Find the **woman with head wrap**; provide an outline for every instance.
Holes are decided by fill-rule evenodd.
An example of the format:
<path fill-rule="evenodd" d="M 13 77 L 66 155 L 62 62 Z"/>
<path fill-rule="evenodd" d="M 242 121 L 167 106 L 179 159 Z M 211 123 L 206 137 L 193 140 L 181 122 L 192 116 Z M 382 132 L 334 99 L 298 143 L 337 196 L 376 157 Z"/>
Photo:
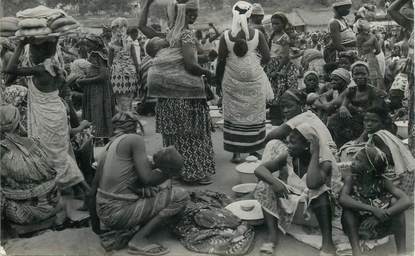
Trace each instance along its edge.
<path fill-rule="evenodd" d="M 61 210 L 59 202 L 60 198 L 56 181 L 57 173 L 51 164 L 51 157 L 47 152 L 47 147 L 37 139 L 33 138 L 22 137 L 18 135 L 20 116 L 18 109 L 11 105 L 0 106 L 1 163 L 1 192 L 2 196 L 1 213 L 5 218 L 5 223 L 21 225 L 36 225 L 44 221 L 55 217 L 56 213 Z"/>
<path fill-rule="evenodd" d="M 306 123 L 313 127 L 319 134 L 319 137 L 325 140 L 328 145 L 336 152 L 336 146 L 329 131 L 325 125 L 316 114 L 311 111 L 305 111 L 306 97 L 307 95 L 299 90 L 295 89 L 289 89 L 282 95 L 281 100 L 282 111 L 284 116 L 285 122 L 281 125 L 270 132 L 267 136 L 266 141 L 268 141 L 276 139 L 281 140 L 285 140 L 293 129 L 295 129 L 299 124 Z"/>
<path fill-rule="evenodd" d="M 138 89 L 139 83 L 139 65 L 137 61 L 136 53 L 134 45 L 131 39 L 127 34 L 128 23 L 125 18 L 117 18 L 111 22 L 112 34 L 112 38 L 109 47 L 108 65 L 110 68 L 111 75 L 110 79 L 116 101 L 118 111 L 132 111 L 132 101 Z"/>
<path fill-rule="evenodd" d="M 394 235 L 398 256 L 406 254 L 406 241 L 405 210 L 411 207 L 412 203 L 408 196 L 399 188 L 384 176 L 388 163 L 387 157 L 379 148 L 371 146 L 366 146 L 355 155 L 351 168 L 352 173 L 345 178 L 343 188 L 340 197 L 340 203 L 343 207 L 342 224 L 344 232 L 346 233 L 352 246 L 353 256 L 358 256 L 362 255 L 359 240 L 361 239 L 368 240 L 379 239 L 392 234 Z"/>
<path fill-rule="evenodd" d="M 115 114 L 113 93 L 108 74 L 107 58 L 105 50 L 104 43 L 100 37 L 90 34 L 83 38 L 85 39 L 89 55 L 88 60 L 91 64 L 86 71 L 87 75 L 76 80 L 77 84 L 83 89 L 82 112 L 82 118 L 91 122 L 95 128 L 94 138 L 109 138 L 112 134 L 112 125 L 111 120 L 113 115 Z"/>
<path fill-rule="evenodd" d="M 305 87 L 303 90 L 306 94 L 313 93 L 318 93 L 320 88 L 319 83 L 319 76 L 317 72 L 313 71 L 307 71 L 304 75 L 303 82 Z"/>
<path fill-rule="evenodd" d="M 343 51 L 350 50 L 356 50 L 356 36 L 352 29 L 347 22 L 345 18 L 350 12 L 352 5 L 352 0 L 335 0 L 333 4 L 334 18 L 330 21 L 329 25 L 329 29 L 330 37 L 331 41 L 329 45 L 325 50 L 324 55 L 325 60 L 327 63 L 336 61 L 338 53 Z"/>
<path fill-rule="evenodd" d="M 269 60 L 269 50 L 263 34 L 259 30 L 253 29 L 248 26 L 248 20 L 252 11 L 252 5 L 243 1 L 239 1 L 232 7 L 233 17 L 232 29 L 224 33 L 220 41 L 218 62 L 217 69 L 218 83 L 222 84 L 223 96 L 222 102 L 224 118 L 225 122 L 224 127 L 224 146 L 225 150 L 233 153 L 232 162 L 237 163 L 242 161 L 240 153 L 254 153 L 263 147 L 265 136 L 266 102 L 270 95 L 267 95 L 266 88 L 270 88 L 270 84 L 268 79 L 262 68 L 261 64 L 266 64 Z"/>
<path fill-rule="evenodd" d="M 334 70 L 331 74 L 331 82 L 320 90 L 321 94 L 319 98 L 314 103 L 314 107 L 321 111 L 320 115 L 319 115 L 322 120 L 326 122 L 328 116 L 335 112 L 341 105 L 344 99 L 345 95 L 346 88 L 347 88 L 351 81 L 351 77 L 349 71 L 342 68 L 339 68 Z"/>
<path fill-rule="evenodd" d="M 279 140 L 273 140 L 268 143 L 263 155 L 262 164 L 254 171 L 260 181 L 255 189 L 254 196 L 260 203 L 262 207 L 269 234 L 268 241 L 261 248 L 262 255 L 272 255 L 278 242 L 278 235 L 277 226 L 284 234 L 292 222 L 302 225 L 319 226 L 322 237 L 321 255 L 335 255 L 335 249 L 332 237 L 332 209 L 331 192 L 339 193 L 341 176 L 337 167 L 335 158 L 326 140 L 316 128 L 305 122 L 291 130 L 287 146 Z M 300 201 L 304 202 L 304 209 L 302 213 L 298 208 Z M 312 219 L 310 213 L 315 214 L 316 218 Z M 294 218 L 295 214 L 301 218 Z"/>
<path fill-rule="evenodd" d="M 215 75 L 207 69 L 203 69 L 198 63 L 197 48 L 197 40 L 189 27 L 198 18 L 199 0 L 190 0 L 186 1 L 180 0 L 169 9 L 176 13 L 170 17 L 175 17 L 174 24 L 166 38 L 170 47 L 166 49 L 162 49 L 152 61 L 152 65 L 148 72 L 149 95 L 158 97 L 156 108 L 156 132 L 162 134 L 164 147 L 174 145 L 184 159 L 184 164 L 180 176 L 184 182 L 204 185 L 212 183 L 212 177 L 215 173 L 215 166 L 213 156 L 213 147 L 211 137 L 211 126 L 205 91 L 202 82 L 201 76 L 205 76 L 210 81 L 214 80 Z M 158 68 L 165 68 L 165 74 L 176 70 L 182 77 L 177 77 L 177 74 L 170 74 L 174 77 L 167 78 L 162 81 L 158 78 L 163 76 L 156 72 Z M 174 58 L 178 62 L 167 63 L 162 67 L 154 65 L 166 60 L 165 56 L 170 53 L 174 53 Z M 153 0 L 148 0 L 143 7 L 142 20 L 147 21 L 148 10 Z M 195 81 L 190 85 L 188 81 Z"/>
<path fill-rule="evenodd" d="M 356 86 L 347 88 L 345 92 L 345 96 L 339 111 L 330 117 L 327 124 L 336 142 L 339 147 L 351 140 L 358 138 L 362 133 L 364 129 L 363 124 L 363 113 L 371 106 L 384 103 L 384 98 L 386 97 L 386 93 L 374 87 L 369 84 L 369 68 L 366 62 L 357 61 L 351 67 L 352 76 Z"/>
<path fill-rule="evenodd" d="M 378 41 L 375 35 L 373 35 L 371 31 L 369 22 L 365 19 L 361 19 L 356 23 L 357 33 L 357 46 L 358 50 L 359 58 L 367 62 L 370 69 L 369 73 L 371 82 L 374 86 L 381 90 L 385 90 L 384 81 L 384 77 L 383 73 L 380 68 L 380 65 L 376 56 L 381 53 L 381 49 Z"/>

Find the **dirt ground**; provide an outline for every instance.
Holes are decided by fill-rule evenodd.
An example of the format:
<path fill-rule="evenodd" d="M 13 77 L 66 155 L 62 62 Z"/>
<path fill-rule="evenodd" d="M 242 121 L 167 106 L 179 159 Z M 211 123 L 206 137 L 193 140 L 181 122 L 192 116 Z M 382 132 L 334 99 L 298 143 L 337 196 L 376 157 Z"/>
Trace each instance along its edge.
<path fill-rule="evenodd" d="M 97 236 L 88 228 L 81 229 L 70 229 L 58 232 L 48 231 L 38 236 L 27 239 L 17 239 L 8 241 L 4 247 L 8 255 L 30 256 L 64 256 L 88 256 L 109 255 L 119 256 L 128 255 L 127 251 L 122 251 L 110 253 L 106 253 L 100 245 Z M 220 129 L 216 129 L 216 132 L 212 134 L 214 145 L 217 174 L 216 173 L 215 182 L 211 185 L 203 187 L 187 187 L 189 190 L 208 189 L 232 194 L 231 188 L 238 183 L 238 178 L 235 170 L 235 166 L 229 162 L 231 154 L 223 150 L 222 140 L 222 133 Z M 310 256 L 319 255 L 319 251 L 311 247 L 300 242 L 289 236 L 282 236 L 275 255 L 294 256 Z M 171 253 L 167 254 L 173 256 L 200 255 L 188 251 L 166 230 L 161 230 L 153 238 L 170 248 Z M 155 134 L 154 122 L 154 118 L 144 117 L 142 119 L 145 124 L 147 150 L 150 155 L 162 146 L 160 134 Z M 411 252 L 409 255 L 414 255 L 414 210 L 411 209 L 406 212 L 407 218 L 407 245 Z M 388 243 L 372 250 L 368 255 L 384 256 L 395 255 L 395 246 L 391 238 Z M 259 255 L 259 248 L 264 241 L 265 237 L 265 231 L 264 227 L 257 227 L 256 239 L 254 247 L 249 255 Z"/>

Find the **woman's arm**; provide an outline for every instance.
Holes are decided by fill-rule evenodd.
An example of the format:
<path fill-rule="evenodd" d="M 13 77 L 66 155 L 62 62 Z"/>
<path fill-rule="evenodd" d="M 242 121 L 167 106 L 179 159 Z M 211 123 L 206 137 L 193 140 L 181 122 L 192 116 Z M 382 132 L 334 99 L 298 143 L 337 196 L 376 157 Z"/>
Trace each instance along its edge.
<path fill-rule="evenodd" d="M 255 174 L 258 179 L 267 183 L 272 187 L 275 192 L 283 192 L 287 193 L 286 187 L 272 175 L 272 172 L 274 172 L 278 170 L 280 171 L 280 175 L 279 175 L 281 180 L 286 181 L 287 176 L 288 178 L 287 168 L 285 168 L 287 161 L 288 154 L 286 153 L 285 153 L 278 156 L 277 159 L 264 163 L 255 169 Z"/>
<path fill-rule="evenodd" d="M 222 36 L 219 43 L 218 55 L 216 71 L 217 85 L 217 92 L 219 88 L 220 93 L 221 91 L 221 87 L 225 69 L 226 63 L 226 59 L 229 53 L 228 52 L 227 46 L 226 43 L 225 38 L 226 37 Z"/>
<path fill-rule="evenodd" d="M 330 175 L 332 170 L 332 163 L 327 161 L 320 164 L 319 158 L 320 154 L 319 138 L 315 136 L 310 144 L 311 153 L 311 157 L 307 172 L 306 180 L 306 184 L 309 189 L 319 189 L 322 185 L 326 183 L 327 179 Z"/>
<path fill-rule="evenodd" d="M 265 139 L 265 143 L 270 142 L 268 141 L 276 139 L 281 140 L 285 140 L 289 134 L 292 130 L 291 127 L 286 124 L 282 124 L 282 125 L 275 128 L 271 131 L 268 134 Z"/>
<path fill-rule="evenodd" d="M 265 37 L 261 31 L 257 31 L 259 32 L 259 41 L 257 51 L 261 54 L 262 58 L 261 59 L 261 63 L 262 65 L 266 65 L 270 60 L 271 59 L 270 54 L 270 50 L 265 38 Z"/>
<path fill-rule="evenodd" d="M 395 21 L 401 26 L 411 31 L 413 30 L 414 22 L 410 20 L 405 17 L 400 13 L 400 9 L 407 3 L 411 1 L 412 0 L 397 0 L 393 2 L 388 9 L 387 12 L 391 17 L 394 21 Z"/>
<path fill-rule="evenodd" d="M 192 43 L 188 43 L 184 42 L 183 44 L 182 42 L 182 51 L 184 59 L 184 66 L 186 70 L 187 71 L 193 75 L 197 76 L 201 76 L 204 75 L 209 79 L 213 78 L 214 75 L 208 70 L 207 69 L 203 69 L 198 63 L 196 46 Z"/>
<path fill-rule="evenodd" d="M 147 23 L 149 12 L 150 7 L 154 0 L 146 0 L 148 1 L 144 1 L 143 6 L 139 19 L 138 27 L 141 32 L 148 38 L 150 39 L 154 37 L 158 37 L 165 38 L 166 36 L 166 34 L 164 33 L 158 32 L 151 28 L 152 27 L 147 26 Z"/>
<path fill-rule="evenodd" d="M 82 86 L 87 85 L 92 83 L 101 82 L 108 80 L 108 69 L 106 68 L 101 68 L 99 73 L 98 75 L 93 77 L 81 78 L 76 81 L 78 85 Z"/>
<path fill-rule="evenodd" d="M 20 41 L 17 46 L 15 51 L 8 64 L 5 70 L 2 71 L 7 74 L 8 74 L 6 80 L 5 85 L 8 86 L 12 84 L 16 79 L 19 76 L 28 76 L 33 75 L 33 68 L 18 68 L 20 57 L 22 53 L 27 42 L 25 41 Z"/>
<path fill-rule="evenodd" d="M 376 37 L 373 35 L 374 40 L 373 45 L 375 49 L 375 55 L 377 55 L 381 53 L 381 48 L 379 43 Z"/>
<path fill-rule="evenodd" d="M 392 181 L 388 180 L 385 181 L 385 186 L 386 190 L 390 192 L 397 200 L 391 207 L 386 209 L 387 215 L 392 216 L 394 216 L 401 213 L 413 205 L 411 204 L 413 204 L 407 195 L 400 189 L 393 185 Z"/>
<path fill-rule="evenodd" d="M 329 26 L 330 33 L 332 41 L 332 43 L 335 49 L 339 51 L 343 51 L 346 49 L 341 43 L 340 28 L 340 24 L 337 22 L 331 22 Z"/>
<path fill-rule="evenodd" d="M 215 34 L 213 37 L 209 37 L 209 42 L 211 43 L 220 37 L 221 35 L 217 29 L 214 25 L 215 24 L 211 23 L 209 25 L 213 30 L 214 28 Z"/>
<path fill-rule="evenodd" d="M 137 58 L 137 56 L 134 45 L 132 43 L 131 46 L 131 50 L 130 48 L 131 57 L 133 61 L 134 66 L 135 66 L 137 77 L 138 78 L 140 72 L 139 65 Z"/>

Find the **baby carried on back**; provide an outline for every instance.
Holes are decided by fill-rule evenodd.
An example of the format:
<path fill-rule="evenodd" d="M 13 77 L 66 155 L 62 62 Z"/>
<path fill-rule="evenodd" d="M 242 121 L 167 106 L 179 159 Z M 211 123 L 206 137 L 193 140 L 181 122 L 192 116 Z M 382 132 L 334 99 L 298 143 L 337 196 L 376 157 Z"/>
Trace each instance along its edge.
<path fill-rule="evenodd" d="M 147 82 L 149 90 L 148 95 L 152 97 L 165 98 L 199 99 L 205 99 L 206 95 L 202 78 L 201 77 L 190 74 L 185 68 L 184 58 L 182 53 L 182 49 L 178 47 L 170 47 L 164 48 L 155 50 L 157 51 L 148 72 Z M 158 48 L 156 45 L 160 39 L 153 38 L 148 43 L 146 48 Z"/>

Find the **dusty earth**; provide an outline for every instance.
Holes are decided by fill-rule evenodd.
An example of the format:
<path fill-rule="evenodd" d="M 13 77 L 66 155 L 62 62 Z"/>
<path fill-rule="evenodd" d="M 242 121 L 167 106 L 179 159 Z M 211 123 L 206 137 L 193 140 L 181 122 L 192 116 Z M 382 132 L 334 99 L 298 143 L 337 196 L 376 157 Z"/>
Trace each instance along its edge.
<path fill-rule="evenodd" d="M 4 247 L 8 255 L 24 256 L 29 255 L 38 256 L 42 255 L 55 256 L 65 255 L 70 256 L 85 256 L 108 255 L 121 256 L 129 254 L 125 251 L 107 253 L 103 250 L 96 235 L 88 228 L 80 229 L 69 229 L 59 232 L 47 231 L 40 235 L 27 239 L 16 239 L 7 241 Z M 213 139 L 217 169 L 217 173 L 214 184 L 203 187 L 186 187 L 191 190 L 202 189 L 209 189 L 232 194 L 231 188 L 238 183 L 238 179 L 234 165 L 230 163 L 231 153 L 225 152 L 222 145 L 222 133 L 220 129 L 216 129 L 216 132 L 211 135 Z M 284 236 L 281 240 L 275 255 L 294 256 L 308 255 L 307 256 L 319 255 L 319 251 L 294 239 L 293 237 L 288 236 Z M 188 251 L 166 230 L 160 230 L 159 234 L 153 236 L 156 240 L 162 242 L 165 246 L 169 247 L 171 251 L 168 255 L 174 256 L 199 255 Z M 148 153 L 151 154 L 161 147 L 161 136 L 155 133 L 154 118 L 144 117 L 142 119 L 145 124 L 146 136 L 146 144 Z M 414 209 L 407 210 L 407 245 L 411 252 L 409 255 L 414 255 Z M 384 256 L 395 255 L 395 246 L 391 238 L 388 243 L 374 249 L 368 255 Z M 257 227 L 256 238 L 254 247 L 249 255 L 259 255 L 259 248 L 263 242 L 265 237 L 265 232 L 264 227 Z"/>

